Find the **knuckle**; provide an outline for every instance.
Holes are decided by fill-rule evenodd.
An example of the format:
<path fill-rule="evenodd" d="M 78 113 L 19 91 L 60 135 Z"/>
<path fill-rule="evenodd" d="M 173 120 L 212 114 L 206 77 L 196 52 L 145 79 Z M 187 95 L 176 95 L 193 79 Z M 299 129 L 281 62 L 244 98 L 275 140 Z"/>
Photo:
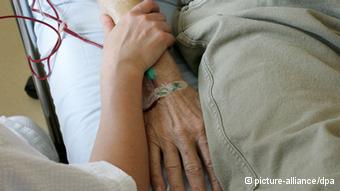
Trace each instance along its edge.
<path fill-rule="evenodd" d="M 157 34 L 157 38 L 158 42 L 162 42 L 166 41 L 166 37 L 167 38 L 165 33 L 161 31 L 157 32 L 156 36 Z"/>
<path fill-rule="evenodd" d="M 213 172 L 213 164 L 210 158 L 209 158 L 205 160 L 205 166 L 209 172 L 210 171 Z"/>
<path fill-rule="evenodd" d="M 153 15 L 156 16 L 154 17 L 159 19 L 157 20 L 165 21 L 166 19 L 165 15 L 161 13 L 157 13 Z"/>
<path fill-rule="evenodd" d="M 149 32 L 150 31 L 144 30 L 143 29 L 140 33 L 141 38 L 146 38 L 144 37 L 148 36 Z"/>
<path fill-rule="evenodd" d="M 140 14 L 140 19 L 143 21 L 147 21 L 148 20 L 148 16 L 145 14 L 141 15 Z"/>
<path fill-rule="evenodd" d="M 165 167 L 167 171 L 172 171 L 177 170 L 181 168 L 181 165 L 179 164 L 167 164 Z"/>
<path fill-rule="evenodd" d="M 189 144 L 190 142 L 190 137 L 187 136 L 187 134 L 180 130 L 176 132 L 176 141 L 177 141 L 183 144 Z"/>
<path fill-rule="evenodd" d="M 184 150 L 189 150 L 188 147 L 190 145 L 195 144 L 195 139 L 190 132 L 186 131 L 187 130 L 183 128 L 181 129 L 177 129 L 173 130 L 176 132 L 174 132 L 175 136 L 175 139 L 177 142 L 182 144 L 181 148 L 187 148 Z"/>
<path fill-rule="evenodd" d="M 185 135 L 185 129 L 180 125 L 175 125 L 174 124 L 173 129 L 175 133 L 175 134 L 180 135 Z"/>
<path fill-rule="evenodd" d="M 158 4 L 154 1 L 149 1 L 148 4 L 149 7 L 152 8 L 157 8 L 158 6 Z"/>
<path fill-rule="evenodd" d="M 206 132 L 204 126 L 201 124 L 197 126 L 196 125 L 198 136 L 203 137 L 205 138 L 206 136 Z"/>
<path fill-rule="evenodd" d="M 152 28 L 157 29 L 159 28 L 159 26 L 157 22 L 152 22 L 151 25 Z"/>
<path fill-rule="evenodd" d="M 194 144 L 195 146 L 195 138 L 190 135 L 181 135 L 176 137 L 176 142 L 178 146 L 182 152 L 183 153 L 183 157 L 189 157 L 191 153 L 195 152 L 192 147 Z"/>
<path fill-rule="evenodd" d="M 130 19 L 134 17 L 135 15 L 135 13 L 131 11 L 126 14 L 126 18 Z"/>
<path fill-rule="evenodd" d="M 153 6 L 153 1 L 147 1 L 145 2 L 147 7 L 150 8 Z"/>
<path fill-rule="evenodd" d="M 162 31 L 158 31 L 157 36 L 160 38 L 158 39 L 163 39 L 161 40 L 165 39 L 166 36 L 164 32 Z"/>
<path fill-rule="evenodd" d="M 203 146 L 206 147 L 208 146 L 208 141 L 206 136 L 205 131 L 201 132 L 202 131 L 198 132 L 198 143 Z"/>
<path fill-rule="evenodd" d="M 197 175 L 201 173 L 202 171 L 202 167 L 200 165 L 192 164 L 188 164 L 184 165 L 184 168 L 186 172 L 186 174 L 191 175 Z"/>

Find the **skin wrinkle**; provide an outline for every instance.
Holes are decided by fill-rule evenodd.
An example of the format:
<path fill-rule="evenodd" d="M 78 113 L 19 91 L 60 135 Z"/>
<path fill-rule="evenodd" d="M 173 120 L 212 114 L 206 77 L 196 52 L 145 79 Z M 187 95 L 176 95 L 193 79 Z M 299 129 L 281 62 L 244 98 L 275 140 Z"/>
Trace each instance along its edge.
<path fill-rule="evenodd" d="M 149 171 L 148 146 L 143 117 L 142 106 L 142 87 L 143 75 L 148 68 L 152 66 L 174 41 L 173 36 L 167 32 L 166 27 L 155 28 L 154 22 L 158 22 L 156 13 L 153 20 L 145 20 L 144 14 L 149 14 L 152 9 L 150 6 L 155 4 L 150 1 L 144 1 L 123 18 L 115 28 L 112 19 L 106 16 L 104 24 L 105 34 L 104 57 L 101 72 L 101 100 L 103 104 L 101 115 L 100 124 L 95 144 L 92 152 L 91 161 L 105 160 L 120 168 L 128 174 L 133 177 L 136 182 L 138 190 L 149 190 Z M 172 39 L 172 43 L 162 43 Z M 153 54 L 146 53 L 153 51 Z M 165 34 L 159 35 L 159 32 Z M 161 40 L 158 38 L 165 38 Z"/>
<path fill-rule="evenodd" d="M 183 162 L 181 160 L 177 160 L 177 166 L 182 166 L 182 163 L 186 163 L 190 162 L 202 169 L 203 162 L 202 164 L 199 156 L 211 158 L 207 147 L 201 150 L 208 152 L 204 155 L 199 155 L 197 147 L 198 147 L 197 141 L 203 132 L 205 133 L 204 129 L 202 116 L 199 105 L 197 92 L 190 87 L 187 88 L 177 92 L 158 101 L 153 108 L 145 112 L 144 115 L 145 123 L 147 127 L 147 135 L 149 143 L 149 147 L 158 145 L 159 151 L 153 148 L 153 153 L 149 153 L 150 158 L 153 156 L 158 156 L 162 152 L 164 156 L 169 156 L 173 158 L 182 158 Z M 181 75 L 174 60 L 170 54 L 167 51 L 157 62 L 153 67 L 157 74 L 157 78 L 154 81 L 155 86 L 158 87 L 162 84 L 166 84 L 175 81 L 181 81 L 182 79 Z M 163 175 L 159 169 L 159 165 L 152 165 L 151 168 L 152 173 L 151 180 L 154 187 L 160 187 L 164 188 L 162 181 L 158 177 L 163 177 Z M 205 183 L 203 178 L 187 174 L 192 190 L 198 190 L 196 185 L 202 186 Z M 122 13 L 122 10 L 117 10 L 112 0 L 101 0 L 102 4 L 106 9 L 113 8 L 111 11 L 113 17 Z M 182 175 L 172 177 L 174 178 L 170 180 L 170 185 L 175 185 L 179 184 L 184 188 Z M 184 151 L 194 157 L 190 157 L 195 161 L 186 161 L 186 159 L 183 155 Z M 145 63 L 147 54 L 138 55 Z M 138 2 L 134 0 L 126 0 L 125 3 Z M 220 187 L 215 187 L 212 191 L 219 191 Z M 162 30 L 169 31 L 170 28 L 162 27 Z M 209 176 L 215 176 L 213 172 L 209 172 Z M 152 1 L 147 1 L 150 5 L 155 3 Z M 152 164 L 159 159 L 158 158 L 152 160 Z M 158 43 L 164 44 L 164 41 L 158 41 Z M 177 175 L 180 170 L 182 169 L 177 169 Z M 109 13 L 110 13 L 110 10 L 104 10 Z M 186 144 L 192 144 L 186 147 L 185 146 Z M 128 7 L 121 5 L 125 9 Z M 165 38 L 162 36 L 158 37 L 157 33 L 158 38 Z M 114 12 L 116 11 L 120 12 L 117 14 Z M 138 47 L 139 49 L 143 49 L 143 47 Z M 151 48 L 154 44 L 150 44 Z M 106 1 L 107 6 L 104 5 Z M 206 147 L 208 145 L 201 145 Z M 203 173 L 200 175 L 203 177 Z"/>
<path fill-rule="evenodd" d="M 187 174 L 187 175 L 198 176 L 203 179 L 203 171 L 201 162 L 197 154 L 193 154 L 191 154 L 190 150 L 193 150 L 197 152 L 197 147 L 195 137 L 189 135 L 193 133 L 198 130 L 196 130 L 196 123 L 195 125 L 186 123 L 185 125 L 189 127 L 190 127 L 190 125 L 195 127 L 188 129 L 192 132 L 184 131 L 186 130 L 182 126 L 178 126 L 178 124 L 174 124 L 174 128 L 175 126 L 177 132 L 178 142 L 182 142 L 180 152 L 181 153 L 184 160 L 184 168 Z M 185 114 L 183 106 L 181 106 L 178 111 L 172 111 L 175 112 Z M 204 185 L 199 185 L 200 188 L 205 187 Z M 196 164 L 191 161 L 197 161 L 197 163 Z M 188 140 L 186 136 L 185 137 L 186 134 L 189 138 Z M 192 189 L 197 190 L 198 188 L 194 188 Z M 176 120 L 181 120 L 178 118 L 176 118 Z M 204 181 L 200 181 L 203 182 L 204 184 Z M 177 103 L 176 106 L 178 105 Z M 196 117 L 198 116 L 193 116 Z"/>

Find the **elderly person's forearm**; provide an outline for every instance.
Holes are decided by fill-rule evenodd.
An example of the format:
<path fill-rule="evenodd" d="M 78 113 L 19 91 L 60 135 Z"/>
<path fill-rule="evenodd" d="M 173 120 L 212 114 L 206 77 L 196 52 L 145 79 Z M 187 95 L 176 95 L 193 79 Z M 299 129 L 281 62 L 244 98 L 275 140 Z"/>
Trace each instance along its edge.
<path fill-rule="evenodd" d="M 182 166 L 188 179 L 191 189 L 196 190 L 204 190 L 205 186 L 203 168 L 207 169 L 211 185 L 213 191 L 219 191 L 220 187 L 213 171 L 201 112 L 197 92 L 190 87 L 174 92 L 167 96 L 160 99 L 151 109 L 144 113 L 148 139 L 151 181 L 153 187 L 162 190 L 166 190 L 166 185 L 164 181 L 161 167 L 162 159 L 168 174 L 168 179 L 171 189 L 182 191 L 186 189 L 183 181 Z M 156 72 L 156 79 L 152 81 L 156 87 L 176 81 L 182 81 L 181 75 L 174 60 L 168 51 L 164 51 L 163 54 L 157 61 L 153 68 Z M 124 22 L 119 23 L 120 17 L 133 7 L 133 5 L 142 1 L 136 0 L 99 0 L 104 12 L 112 17 L 118 25 Z M 159 51 L 157 49 L 153 49 L 143 56 L 152 55 Z M 152 14 L 158 14 L 160 8 L 155 8 Z M 154 4 L 152 0 L 145 0 L 147 3 Z M 160 15 L 158 20 L 164 20 L 164 16 Z"/>

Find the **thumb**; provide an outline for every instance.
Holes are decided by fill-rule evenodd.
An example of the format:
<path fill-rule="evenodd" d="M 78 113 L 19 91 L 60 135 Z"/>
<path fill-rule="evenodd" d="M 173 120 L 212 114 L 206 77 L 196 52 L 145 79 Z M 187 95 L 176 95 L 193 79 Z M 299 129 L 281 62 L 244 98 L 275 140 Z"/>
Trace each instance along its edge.
<path fill-rule="evenodd" d="M 115 24 L 111 17 L 105 14 L 101 15 L 101 24 L 102 22 L 105 37 L 111 32 L 115 25 Z"/>

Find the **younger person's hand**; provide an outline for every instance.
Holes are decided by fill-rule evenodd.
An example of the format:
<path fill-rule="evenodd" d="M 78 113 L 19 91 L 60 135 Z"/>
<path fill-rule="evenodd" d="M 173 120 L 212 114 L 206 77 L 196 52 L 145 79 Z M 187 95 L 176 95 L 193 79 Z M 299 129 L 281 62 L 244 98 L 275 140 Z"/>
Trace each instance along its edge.
<path fill-rule="evenodd" d="M 135 7 L 127 14 L 115 25 L 111 18 L 105 14 L 102 20 L 105 32 L 104 55 L 104 65 L 108 65 L 109 68 L 115 67 L 120 64 L 129 66 L 119 66 L 119 68 L 123 67 L 127 67 L 131 70 L 136 70 L 140 72 L 144 72 L 156 62 L 166 50 L 170 46 L 174 43 L 175 39 L 171 34 L 171 28 L 166 22 L 166 17 L 159 12 L 159 6 L 153 1 L 147 0 L 142 2 Z"/>

